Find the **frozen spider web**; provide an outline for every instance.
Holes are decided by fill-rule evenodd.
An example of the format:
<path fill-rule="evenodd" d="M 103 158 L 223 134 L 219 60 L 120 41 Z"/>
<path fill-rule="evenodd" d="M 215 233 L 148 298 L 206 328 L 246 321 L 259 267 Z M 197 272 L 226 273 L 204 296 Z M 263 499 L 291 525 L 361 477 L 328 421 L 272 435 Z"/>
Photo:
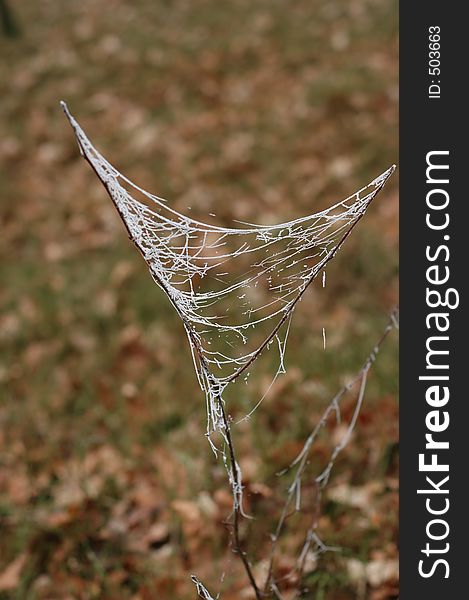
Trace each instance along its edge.
<path fill-rule="evenodd" d="M 182 214 L 171 208 L 164 199 L 149 193 L 134 184 L 109 163 L 93 146 L 63 102 L 63 108 L 74 130 L 81 152 L 105 187 L 126 227 L 130 238 L 138 248 L 149 267 L 152 278 L 165 293 L 182 320 L 189 341 L 196 372 L 207 401 L 207 435 L 217 431 L 223 435 L 226 427 L 222 396 L 227 385 L 248 372 L 249 368 L 262 351 L 274 344 L 278 349 L 280 360 L 277 374 L 284 371 L 283 362 L 291 317 L 295 306 L 307 288 L 333 257 L 395 169 L 391 167 L 353 195 L 320 212 L 276 225 L 241 224 L 233 228 L 210 225 Z M 260 329 L 268 334 L 259 337 Z"/>

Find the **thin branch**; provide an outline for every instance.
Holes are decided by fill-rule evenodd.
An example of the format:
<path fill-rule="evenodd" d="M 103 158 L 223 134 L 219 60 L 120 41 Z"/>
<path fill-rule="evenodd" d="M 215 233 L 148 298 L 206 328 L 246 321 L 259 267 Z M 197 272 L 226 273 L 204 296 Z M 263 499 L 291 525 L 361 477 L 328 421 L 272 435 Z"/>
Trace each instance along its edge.
<path fill-rule="evenodd" d="M 246 554 L 242 547 L 240 536 L 240 530 L 239 525 L 242 514 L 242 504 L 235 499 L 233 513 L 233 528 L 234 550 L 240 557 L 243 563 L 247 575 L 251 585 L 255 593 L 257 600 L 262 600 L 262 595 L 257 584 L 250 564 Z M 241 489 L 242 484 L 234 447 L 230 428 L 221 396 L 218 396 L 218 401 L 222 411 L 223 420 L 225 428 L 225 434 L 229 453 L 230 465 L 233 481 L 234 490 Z"/>
<path fill-rule="evenodd" d="M 352 418 L 345 434 L 332 452 L 330 461 L 320 475 L 315 478 L 316 492 L 316 509 L 312 524 L 307 534 L 314 533 L 317 523 L 322 490 L 326 485 L 335 460 L 338 455 L 348 442 L 357 420 L 363 401 L 368 373 L 378 354 L 382 345 L 392 330 L 398 328 L 398 308 L 395 308 L 391 313 L 383 333 L 365 360 L 361 368 L 352 380 L 342 387 L 325 409 L 318 423 L 306 440 L 302 450 L 297 457 L 283 473 L 296 465 L 297 467 L 293 480 L 288 489 L 287 497 L 272 540 L 268 571 L 264 587 L 264 593 L 271 589 L 276 552 L 279 538 L 283 531 L 289 516 L 297 511 L 297 507 L 290 508 L 301 487 L 302 476 L 307 466 L 310 450 L 320 431 L 326 424 L 332 412 L 339 416 L 339 403 L 345 394 L 349 391 L 360 381 L 360 389 Z"/>
<path fill-rule="evenodd" d="M 191 575 L 191 579 L 194 584 L 196 587 L 196 589 L 198 596 L 204 600 L 216 600 L 211 595 L 207 589 L 202 583 L 195 575 Z"/>

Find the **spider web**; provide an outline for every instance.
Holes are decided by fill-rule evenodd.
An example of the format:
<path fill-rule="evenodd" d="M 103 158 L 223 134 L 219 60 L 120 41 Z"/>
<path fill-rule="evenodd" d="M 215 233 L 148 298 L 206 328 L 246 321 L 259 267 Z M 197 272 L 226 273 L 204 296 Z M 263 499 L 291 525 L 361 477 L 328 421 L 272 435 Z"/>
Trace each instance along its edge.
<path fill-rule="evenodd" d="M 152 278 L 165 293 L 182 320 L 189 342 L 196 372 L 207 401 L 207 436 L 216 431 L 222 434 L 226 425 L 221 399 L 226 386 L 244 374 L 263 350 L 275 343 L 279 353 L 279 365 L 276 376 L 284 371 L 284 357 L 291 318 L 296 304 L 312 281 L 324 270 L 395 169 L 394 165 L 356 193 L 322 211 L 277 225 L 258 225 L 242 223 L 232 228 L 207 224 L 184 215 L 171 208 L 164 199 L 147 192 L 126 178 L 95 149 L 65 104 L 60 103 L 76 135 L 81 152 L 107 190 L 127 229 L 130 238 L 138 248 L 149 267 Z M 259 337 L 260 328 L 268 332 L 266 336 Z"/>

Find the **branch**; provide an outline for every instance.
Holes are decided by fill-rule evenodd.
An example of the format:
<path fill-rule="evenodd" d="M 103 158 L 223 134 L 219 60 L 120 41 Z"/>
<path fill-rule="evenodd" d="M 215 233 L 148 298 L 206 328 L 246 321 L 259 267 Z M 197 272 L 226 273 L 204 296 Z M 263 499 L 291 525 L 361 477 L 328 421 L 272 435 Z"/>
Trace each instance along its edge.
<path fill-rule="evenodd" d="M 302 450 L 293 462 L 281 474 L 293 467 L 297 466 L 293 480 L 288 489 L 287 497 L 274 534 L 270 555 L 268 572 L 264 587 L 264 594 L 272 587 L 273 572 L 278 540 L 282 533 L 289 516 L 300 509 L 301 498 L 300 494 L 302 477 L 307 465 L 311 448 L 319 433 L 326 424 L 332 412 L 340 420 L 339 404 L 345 394 L 360 381 L 360 387 L 355 409 L 345 435 L 333 450 L 328 464 L 315 479 L 316 489 L 316 509 L 312 524 L 308 532 L 306 544 L 308 548 L 313 540 L 318 546 L 322 552 L 329 548 L 317 543 L 319 539 L 314 532 L 317 526 L 322 489 L 326 486 L 334 463 L 338 455 L 347 444 L 354 428 L 363 402 L 368 373 L 378 354 L 382 345 L 392 330 L 399 328 L 398 321 L 399 311 L 396 307 L 391 313 L 383 333 L 365 360 L 361 368 L 354 378 L 341 388 L 325 409 L 318 423 L 306 440 Z M 291 508 L 293 500 L 297 501 L 295 507 Z"/>

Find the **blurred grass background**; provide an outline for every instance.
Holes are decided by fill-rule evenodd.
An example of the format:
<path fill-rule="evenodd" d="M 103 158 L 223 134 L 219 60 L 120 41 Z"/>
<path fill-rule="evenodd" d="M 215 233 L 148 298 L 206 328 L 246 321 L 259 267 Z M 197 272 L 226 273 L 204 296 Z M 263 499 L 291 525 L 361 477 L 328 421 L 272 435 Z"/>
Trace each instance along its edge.
<path fill-rule="evenodd" d="M 83 599 L 182 600 L 196 596 L 187 574 L 194 572 L 222 599 L 250 598 L 243 572 L 228 548 L 228 534 L 222 522 L 231 512 L 223 469 L 214 459 L 205 440 L 205 404 L 195 378 L 185 335 L 172 309 L 152 281 L 97 179 L 78 155 L 76 143 L 58 104 L 63 98 L 104 156 L 139 185 L 170 200 L 177 209 L 203 218 L 215 212 L 217 221 L 279 222 L 316 211 L 356 191 L 397 160 L 397 6 L 384 0 L 214 1 L 123 1 L 125 0 L 11 3 L 20 35 L 0 37 L 0 399 L 0 599 Z M 397 299 L 397 173 L 328 269 L 326 289 L 312 288 L 296 311 L 286 357 L 287 372 L 250 422 L 235 429 L 254 524 L 246 524 L 244 534 L 256 568 L 261 574 L 286 481 L 274 476 L 297 453 L 324 406 L 340 386 L 355 374 L 380 334 Z M 309 565 L 302 597 L 320 600 L 396 598 L 397 357 L 395 335 L 386 344 L 372 372 L 364 408 L 355 435 L 337 463 L 321 508 L 319 534 L 326 543 L 344 548 Z M 266 364 L 236 394 L 239 417 L 259 398 L 274 367 Z M 279 575 L 289 571 L 308 522 L 296 520 L 282 543 Z M 312 471 L 325 463 L 329 441 L 325 435 L 312 458 Z M 293 598 L 293 585 L 283 583 L 285 598 Z M 323 351 L 322 326 L 327 330 L 327 349 Z M 343 410 L 352 410 L 353 396 Z"/>

